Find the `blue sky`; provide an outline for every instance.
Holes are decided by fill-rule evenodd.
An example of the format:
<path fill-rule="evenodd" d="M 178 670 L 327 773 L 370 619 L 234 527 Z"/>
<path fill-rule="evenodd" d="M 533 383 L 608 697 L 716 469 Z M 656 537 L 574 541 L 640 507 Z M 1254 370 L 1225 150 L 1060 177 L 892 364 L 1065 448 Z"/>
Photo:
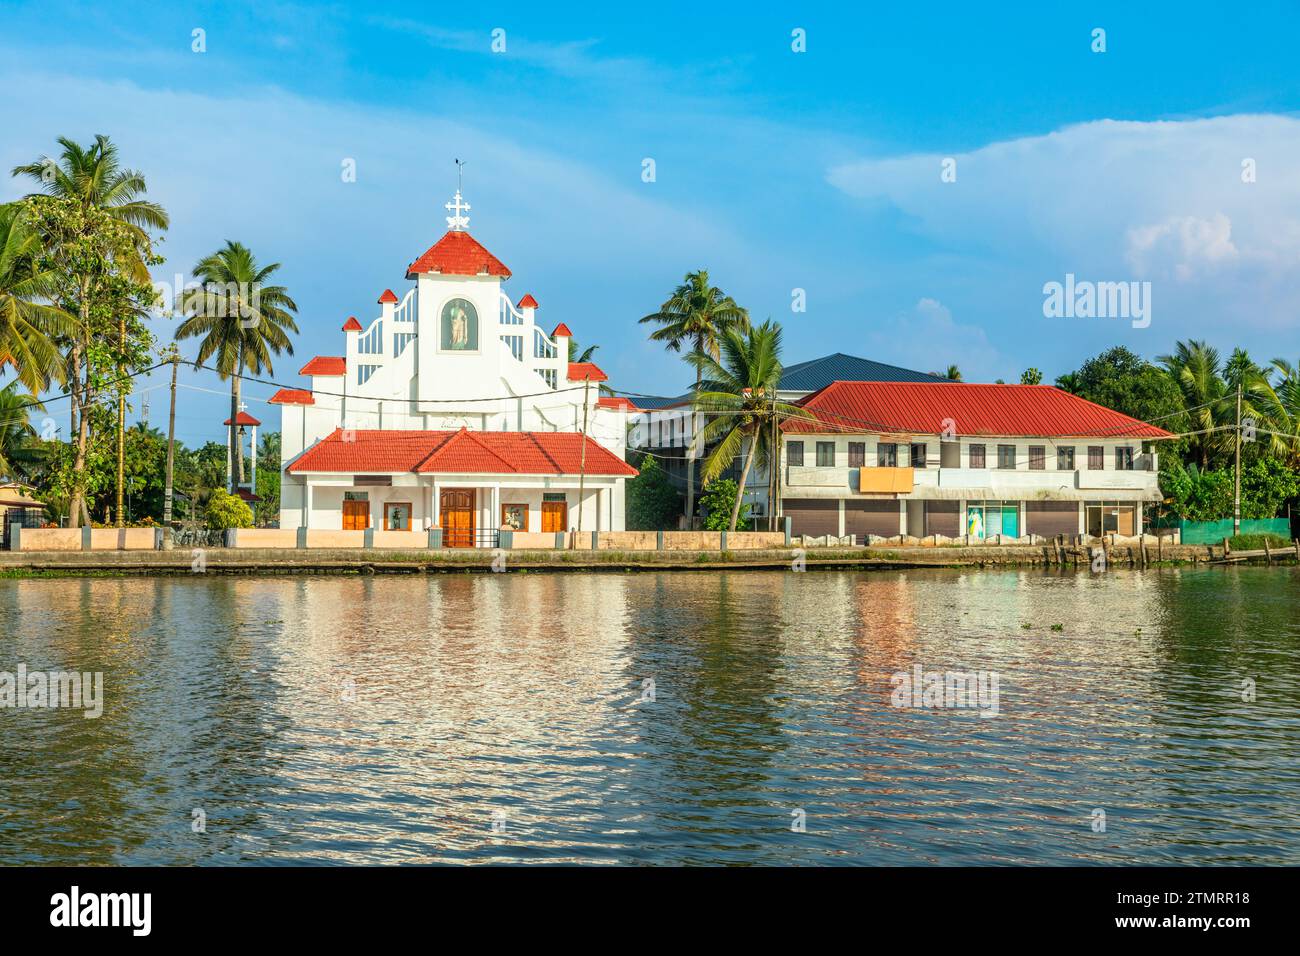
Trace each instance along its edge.
<path fill-rule="evenodd" d="M 441 235 L 457 157 L 465 160 L 473 233 L 515 272 L 506 289 L 539 298 L 544 323 L 566 322 L 623 390 L 675 392 L 690 375 L 677 359 L 648 344 L 636 319 L 655 308 L 687 270 L 703 267 L 757 317 L 784 323 L 788 363 L 838 350 L 930 371 L 956 362 L 971 380 L 1015 379 L 1031 364 L 1051 379 L 1114 343 L 1154 358 L 1186 337 L 1248 347 L 1257 359 L 1300 356 L 1295 309 L 1300 297 L 1300 76 L 1293 41 L 1300 16 L 1291 5 L 1053 4 L 993 14 L 980 6 L 917 9 L 663 4 L 594 13 L 519 6 L 216 4 L 97 4 L 91 11 L 48 2 L 7 4 L 0 14 L 0 165 L 5 169 L 55 150 L 55 136 L 111 135 L 173 216 L 157 277 L 169 278 L 231 238 L 284 265 L 280 275 L 300 304 L 301 339 L 273 376 L 288 384 L 311 355 L 341 353 L 340 324 L 351 313 L 368 322 L 384 287 L 405 290 L 404 266 Z M 1069 274 L 1096 281 L 1151 281 L 1152 324 L 1139 330 L 1124 320 L 1043 317 L 1043 285 Z M 177 419 L 186 442 L 219 437 L 224 385 L 192 374 Z M 250 410 L 274 426 L 268 388 L 249 386 Z M 153 391 L 150 420 L 165 421 L 165 391 Z M 24 184 L 1 177 L 0 201 L 22 194 Z M 807 312 L 792 312 L 792 289 L 806 290 Z M 806 30 L 806 53 L 791 51 L 793 29 Z M 342 182 L 343 160 L 356 160 L 357 182 Z M 956 182 L 941 182 L 941 163 L 956 160 Z M 1094 28 L 1106 30 L 1106 52 L 1092 52 Z M 641 181 L 644 158 L 655 159 L 656 182 Z M 495 28 L 505 30 L 506 53 L 490 50 Z M 206 53 L 191 51 L 193 30 L 205 30 Z M 1241 181 L 1246 159 L 1254 160 L 1255 182 Z"/>

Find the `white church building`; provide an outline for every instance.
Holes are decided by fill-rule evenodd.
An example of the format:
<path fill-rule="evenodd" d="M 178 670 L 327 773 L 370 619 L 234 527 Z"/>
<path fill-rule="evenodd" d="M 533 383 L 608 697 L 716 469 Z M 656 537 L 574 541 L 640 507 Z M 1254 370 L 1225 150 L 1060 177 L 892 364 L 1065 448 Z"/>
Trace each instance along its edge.
<path fill-rule="evenodd" d="M 514 301 L 503 289 L 512 272 L 467 231 L 469 206 L 458 191 L 448 208 L 448 232 L 409 265 L 404 275 L 415 283 L 401 297 L 387 289 L 378 297 L 379 313 L 366 325 L 351 317 L 342 325 L 343 354 L 313 357 L 301 370 L 311 387 L 279 390 L 269 401 L 282 407 L 280 526 L 332 530 L 442 530 L 446 546 L 495 546 L 498 532 L 624 531 L 624 483 L 638 472 L 626 463 L 627 401 L 600 394 L 607 377 L 595 364 L 569 362 L 570 331 L 562 322 L 547 332 L 538 323 L 539 302 L 529 293 Z"/>

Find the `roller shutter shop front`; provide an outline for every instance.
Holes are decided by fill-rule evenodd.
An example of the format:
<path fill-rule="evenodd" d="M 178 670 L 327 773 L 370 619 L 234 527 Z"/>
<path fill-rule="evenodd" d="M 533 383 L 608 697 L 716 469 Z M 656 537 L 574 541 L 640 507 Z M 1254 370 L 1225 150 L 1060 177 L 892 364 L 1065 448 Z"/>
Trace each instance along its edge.
<path fill-rule="evenodd" d="M 900 535 L 900 502 L 895 499 L 868 499 L 864 500 L 845 500 L 845 534 L 855 535 L 855 543 L 862 543 L 867 535 L 874 535 L 887 537 Z"/>
<path fill-rule="evenodd" d="M 1054 537 L 1059 534 L 1074 535 L 1079 534 L 1079 503 L 1075 501 L 1031 501 L 1025 502 L 1026 532 L 1048 538 Z"/>
<path fill-rule="evenodd" d="M 941 535 L 952 538 L 959 537 L 962 533 L 959 502 L 947 500 L 925 502 L 925 534 L 930 535 Z"/>
<path fill-rule="evenodd" d="M 838 535 L 839 516 L 838 499 L 783 499 L 783 514 L 791 519 L 791 534 L 796 535 L 819 536 L 830 535 Z"/>

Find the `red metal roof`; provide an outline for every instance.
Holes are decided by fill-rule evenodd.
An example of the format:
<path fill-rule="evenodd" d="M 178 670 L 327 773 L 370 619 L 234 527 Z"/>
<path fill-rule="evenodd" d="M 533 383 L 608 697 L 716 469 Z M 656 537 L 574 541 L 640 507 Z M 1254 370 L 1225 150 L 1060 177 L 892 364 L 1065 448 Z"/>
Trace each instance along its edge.
<path fill-rule="evenodd" d="M 579 381 L 588 380 L 596 382 L 605 381 L 609 378 L 596 364 L 588 362 L 569 362 L 568 366 L 567 377 L 569 381 Z"/>
<path fill-rule="evenodd" d="M 388 303 L 397 303 L 399 300 L 395 293 L 390 289 L 386 289 L 381 295 L 378 300 L 379 304 Z"/>
<path fill-rule="evenodd" d="M 346 357 L 324 356 L 317 356 L 312 359 L 300 370 L 299 374 L 321 376 L 341 376 L 346 374 Z"/>
<path fill-rule="evenodd" d="M 518 303 L 517 306 L 520 309 L 527 308 L 531 308 L 535 309 L 540 307 L 537 301 L 530 293 L 525 295 Z"/>
<path fill-rule="evenodd" d="M 597 402 L 597 406 L 602 408 L 617 409 L 632 411 L 639 410 L 637 405 L 628 398 L 621 396 L 600 396 Z"/>
<path fill-rule="evenodd" d="M 564 336 L 573 337 L 571 332 L 565 324 L 559 323 L 555 328 L 551 334 L 552 338 L 562 335 Z"/>
<path fill-rule="evenodd" d="M 269 400 L 269 404 L 294 405 L 314 405 L 314 398 L 312 392 L 308 390 L 281 388 Z"/>
<path fill-rule="evenodd" d="M 483 273 L 508 278 L 512 275 L 510 270 L 467 232 L 449 230 L 443 237 L 408 267 L 407 279 L 422 273 L 436 273 L 452 275 L 478 275 Z"/>
<path fill-rule="evenodd" d="M 1077 437 L 1125 437 L 1158 439 L 1172 437 L 1168 432 L 1047 385 L 1008 385 L 942 382 L 835 382 L 798 402 L 816 415 L 816 420 L 789 420 L 781 426 L 788 432 L 812 432 L 941 434 L 950 427 L 955 435 L 1058 438 Z"/>
<path fill-rule="evenodd" d="M 579 474 L 583 469 L 583 435 L 575 432 L 502 432 L 472 431 L 463 428 L 459 431 L 357 430 L 346 432 L 339 428 L 305 452 L 287 469 L 292 473 L 319 472 L 357 474 L 415 472 L 421 474 L 521 474 L 538 475 Z M 585 471 L 588 475 L 634 477 L 638 471 L 590 437 L 586 437 Z"/>
<path fill-rule="evenodd" d="M 342 327 L 342 331 L 362 331 L 362 326 L 355 316 L 350 316 Z"/>
<path fill-rule="evenodd" d="M 261 422 L 246 412 L 240 411 L 235 417 L 236 424 L 241 425 L 247 425 L 256 426 L 261 425 Z M 231 425 L 231 419 L 227 418 L 222 424 L 229 426 Z"/>

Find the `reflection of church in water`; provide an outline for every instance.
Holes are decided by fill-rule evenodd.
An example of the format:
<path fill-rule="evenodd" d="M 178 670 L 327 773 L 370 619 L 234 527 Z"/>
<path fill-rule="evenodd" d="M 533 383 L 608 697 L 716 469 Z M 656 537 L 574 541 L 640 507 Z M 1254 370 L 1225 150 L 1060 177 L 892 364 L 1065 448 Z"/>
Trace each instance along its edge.
<path fill-rule="evenodd" d="M 569 362 L 570 331 L 562 322 L 548 332 L 537 324 L 538 301 L 529 293 L 513 302 L 502 287 L 512 272 L 467 231 L 469 206 L 457 191 L 447 216 L 448 232 L 408 266 L 405 277 L 415 283 L 401 298 L 388 289 L 379 297 L 379 314 L 365 326 L 353 316 L 344 323 L 345 354 L 312 358 L 300 372 L 312 381 L 307 389 L 282 389 L 270 400 L 282 407 L 281 527 L 353 530 L 418 531 L 439 526 L 450 546 L 492 546 L 500 528 L 530 533 L 624 529 L 624 481 L 636 472 L 625 463 L 627 401 L 600 395 L 606 376 L 595 364 Z"/>

